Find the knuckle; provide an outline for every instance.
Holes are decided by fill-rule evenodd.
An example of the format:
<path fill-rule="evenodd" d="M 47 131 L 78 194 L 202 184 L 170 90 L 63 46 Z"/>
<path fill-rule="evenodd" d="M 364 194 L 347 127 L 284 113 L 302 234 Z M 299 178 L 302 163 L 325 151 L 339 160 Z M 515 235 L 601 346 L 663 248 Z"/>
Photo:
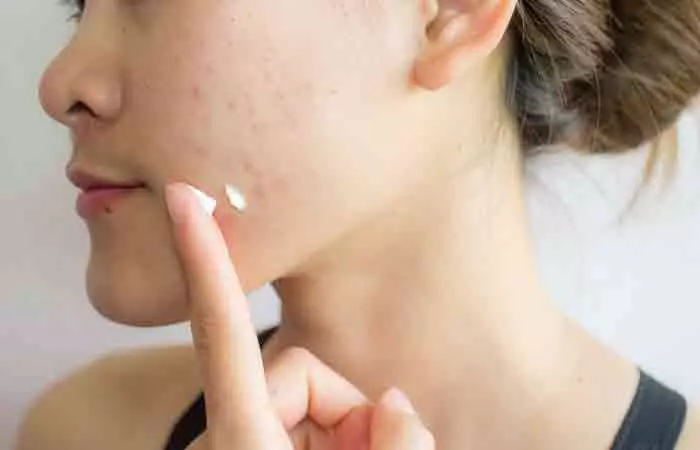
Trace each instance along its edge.
<path fill-rule="evenodd" d="M 393 433 L 403 436 L 413 444 L 412 448 L 423 450 L 434 450 L 436 445 L 434 435 L 417 415 L 392 410 L 391 414 L 385 419 L 389 421 L 388 428 L 393 429 Z"/>
<path fill-rule="evenodd" d="M 284 350 L 280 358 L 288 362 L 296 364 L 307 365 L 312 364 L 316 362 L 316 358 L 308 349 L 301 347 L 297 346 L 293 346 L 288 348 Z"/>
<path fill-rule="evenodd" d="M 200 316 L 191 321 L 190 326 L 195 343 L 198 352 L 207 354 L 212 352 L 221 342 L 225 342 L 227 338 L 227 325 L 222 318 L 209 315 L 205 316 Z"/>
<path fill-rule="evenodd" d="M 214 314 L 205 314 L 200 312 L 200 313 L 192 316 L 191 325 L 200 335 L 204 335 L 216 333 L 222 328 L 223 322 L 221 318 Z"/>

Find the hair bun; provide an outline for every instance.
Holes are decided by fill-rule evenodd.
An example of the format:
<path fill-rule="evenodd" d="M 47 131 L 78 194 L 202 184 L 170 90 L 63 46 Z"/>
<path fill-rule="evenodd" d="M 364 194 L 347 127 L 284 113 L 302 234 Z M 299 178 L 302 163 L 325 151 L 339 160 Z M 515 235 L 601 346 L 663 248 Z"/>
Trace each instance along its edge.
<path fill-rule="evenodd" d="M 529 148 L 552 144 L 564 144 L 591 151 L 617 151 L 635 147 L 655 137 L 672 124 L 700 90 L 700 0 L 520 0 L 512 25 L 515 33 L 515 51 L 509 76 L 509 102 L 520 122 L 525 146 Z"/>

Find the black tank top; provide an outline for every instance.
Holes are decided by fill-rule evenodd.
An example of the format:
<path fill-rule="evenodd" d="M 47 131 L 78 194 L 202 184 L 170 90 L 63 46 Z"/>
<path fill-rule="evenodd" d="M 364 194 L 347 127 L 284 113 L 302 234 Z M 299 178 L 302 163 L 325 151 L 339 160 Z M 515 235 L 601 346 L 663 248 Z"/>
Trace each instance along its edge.
<path fill-rule="evenodd" d="M 687 408 L 687 404 L 683 396 L 659 382 L 640 369 L 640 377 L 635 395 L 610 450 L 673 450 L 683 429 Z M 206 419 L 204 397 L 201 392 L 188 409 L 181 416 L 173 428 L 164 450 L 185 450 L 206 428 Z M 261 333 L 258 337 L 261 348 L 277 328 L 272 328 Z"/>

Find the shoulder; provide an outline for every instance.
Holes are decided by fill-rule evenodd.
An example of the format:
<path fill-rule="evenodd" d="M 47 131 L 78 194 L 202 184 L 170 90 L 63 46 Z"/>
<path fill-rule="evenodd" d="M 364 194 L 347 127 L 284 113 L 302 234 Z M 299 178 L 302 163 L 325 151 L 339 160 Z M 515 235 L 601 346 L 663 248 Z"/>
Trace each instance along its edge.
<path fill-rule="evenodd" d="M 676 448 L 679 450 L 695 450 L 700 448 L 700 411 L 696 408 L 691 408 L 688 412 L 681 437 Z"/>
<path fill-rule="evenodd" d="M 173 421 L 190 404 L 201 386 L 197 371 L 194 350 L 187 346 L 172 346 L 116 351 L 78 368 L 65 377 L 53 383 L 37 396 L 25 414 L 17 436 L 17 450 L 39 450 L 59 448 L 69 450 L 79 450 L 91 448 L 105 448 L 105 442 L 116 442 L 120 448 L 158 448 L 158 443 L 166 436 Z M 125 437 L 124 428 L 136 431 Z M 129 424 L 139 424 L 139 428 L 132 428 Z M 124 439 L 134 439 L 130 444 Z"/>

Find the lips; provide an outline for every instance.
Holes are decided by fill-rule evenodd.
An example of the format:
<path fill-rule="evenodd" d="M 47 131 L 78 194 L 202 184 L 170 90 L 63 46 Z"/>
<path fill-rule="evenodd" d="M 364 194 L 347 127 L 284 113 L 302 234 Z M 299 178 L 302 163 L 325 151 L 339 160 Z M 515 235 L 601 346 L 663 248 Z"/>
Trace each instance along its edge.
<path fill-rule="evenodd" d="M 87 192 L 95 190 L 110 189 L 126 189 L 143 187 L 145 183 L 132 181 L 123 181 L 105 176 L 98 175 L 79 168 L 69 166 L 66 171 L 67 178 L 70 180 L 72 184 L 83 191 Z"/>
<path fill-rule="evenodd" d="M 117 202 L 121 201 L 129 195 L 139 189 L 137 188 L 107 188 L 103 189 L 95 189 L 83 192 L 79 195 L 76 204 L 76 212 L 84 219 L 90 219 L 104 213 L 108 214 L 113 212 Z"/>
<path fill-rule="evenodd" d="M 82 191 L 79 195 L 76 202 L 76 211 L 82 218 L 87 219 L 94 217 L 101 213 L 111 213 L 117 201 L 121 200 L 129 194 L 140 188 L 146 187 L 142 182 L 121 181 L 116 178 L 101 176 L 73 166 L 69 166 L 66 171 L 67 176 L 71 183 Z"/>

